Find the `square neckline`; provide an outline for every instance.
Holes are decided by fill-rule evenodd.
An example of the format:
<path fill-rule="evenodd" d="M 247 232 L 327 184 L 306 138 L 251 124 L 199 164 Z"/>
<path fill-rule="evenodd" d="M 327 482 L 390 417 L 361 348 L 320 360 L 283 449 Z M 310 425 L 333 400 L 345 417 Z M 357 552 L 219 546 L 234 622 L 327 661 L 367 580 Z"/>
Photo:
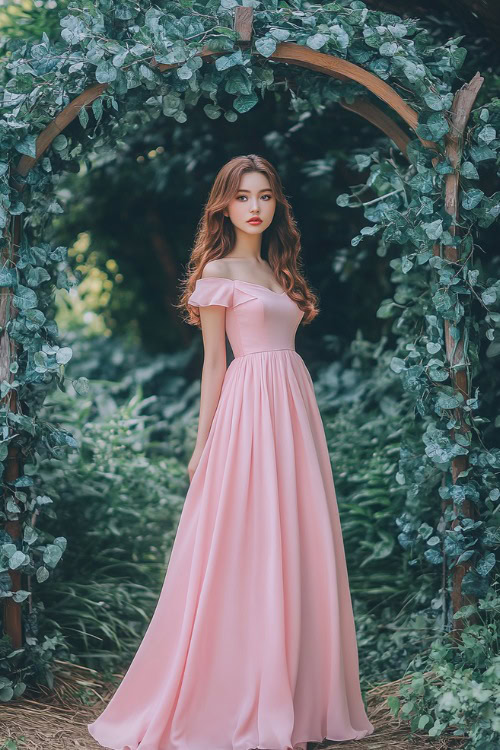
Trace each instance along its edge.
<path fill-rule="evenodd" d="M 230 279 L 226 277 L 221 277 L 209 276 L 204 278 L 206 279 L 211 278 L 229 281 L 233 282 L 249 284 L 253 286 L 256 286 L 278 296 L 282 296 L 286 294 L 286 291 L 280 292 L 276 292 L 262 285 L 256 283 L 243 280 L 235 279 Z"/>

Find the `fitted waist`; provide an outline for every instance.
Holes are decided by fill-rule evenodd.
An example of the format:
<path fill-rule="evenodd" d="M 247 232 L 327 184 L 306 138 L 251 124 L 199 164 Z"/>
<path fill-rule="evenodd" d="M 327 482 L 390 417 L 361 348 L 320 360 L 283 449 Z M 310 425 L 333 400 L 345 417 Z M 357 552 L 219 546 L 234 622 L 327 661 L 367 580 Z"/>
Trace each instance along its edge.
<path fill-rule="evenodd" d="M 266 353 L 286 351 L 291 351 L 295 352 L 295 348 L 284 348 L 280 349 L 270 349 L 262 350 L 251 352 L 245 353 L 247 354 L 237 355 L 233 359 L 238 359 L 243 357 L 247 357 L 252 355 Z"/>

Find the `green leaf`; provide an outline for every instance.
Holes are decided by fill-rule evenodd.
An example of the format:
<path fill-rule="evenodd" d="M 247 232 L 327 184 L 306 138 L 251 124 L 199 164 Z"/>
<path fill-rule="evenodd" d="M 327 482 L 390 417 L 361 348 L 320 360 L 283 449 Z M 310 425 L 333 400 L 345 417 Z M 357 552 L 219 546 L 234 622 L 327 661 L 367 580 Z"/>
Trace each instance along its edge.
<path fill-rule="evenodd" d="M 334 46 L 341 50 L 346 50 L 349 46 L 349 36 L 345 29 L 338 24 L 333 24 L 329 29 L 330 33 L 330 37 L 332 42 Z"/>
<path fill-rule="evenodd" d="M 109 83 L 115 80 L 117 76 L 117 70 L 114 66 L 111 61 L 102 61 L 97 65 L 95 73 L 96 79 L 99 83 Z"/>
<path fill-rule="evenodd" d="M 475 166 L 470 161 L 466 161 L 461 165 L 460 171 L 462 176 L 468 179 L 479 179 L 479 175 L 477 170 Z"/>
<path fill-rule="evenodd" d="M 443 559 L 442 554 L 438 550 L 434 549 L 428 549 L 424 551 L 424 556 L 427 561 L 434 565 L 437 565 L 441 563 Z"/>
<path fill-rule="evenodd" d="M 470 148 L 469 152 L 471 157 L 476 163 L 482 161 L 492 159 L 496 159 L 496 151 L 488 146 L 486 145 L 481 145 L 477 146 L 473 144 Z"/>
<path fill-rule="evenodd" d="M 24 527 L 23 538 L 24 542 L 28 544 L 33 544 L 37 540 L 39 536 L 39 532 L 33 527 L 28 524 Z"/>
<path fill-rule="evenodd" d="M 477 606 L 473 605 L 466 605 L 462 607 L 457 611 L 453 615 L 453 619 L 458 619 L 471 617 L 473 615 L 477 613 Z"/>
<path fill-rule="evenodd" d="M 248 74 L 240 66 L 230 71 L 225 82 L 224 88 L 227 93 L 245 95 L 252 95 L 252 82 Z"/>
<path fill-rule="evenodd" d="M 451 106 L 453 98 L 453 95 L 450 93 L 443 96 L 439 94 L 432 92 L 428 92 L 423 97 L 425 102 L 429 108 L 435 111 L 441 111 L 445 109 L 449 109 Z"/>
<path fill-rule="evenodd" d="M 25 310 L 37 307 L 38 298 L 35 292 L 31 289 L 20 284 L 17 287 L 16 292 L 13 296 L 12 300 L 14 305 L 21 310 Z"/>
<path fill-rule="evenodd" d="M 494 552 L 489 552 L 480 559 L 476 566 L 476 570 L 479 575 L 483 577 L 487 576 L 496 565 L 496 558 Z"/>
<path fill-rule="evenodd" d="M 47 213 L 60 214 L 64 213 L 64 210 L 60 204 L 55 200 L 54 199 L 47 207 Z"/>
<path fill-rule="evenodd" d="M 254 93 L 237 97 L 234 101 L 233 106 L 236 111 L 240 113 L 244 113 L 248 111 L 254 107 L 258 101 L 258 96 Z"/>
<path fill-rule="evenodd" d="M 399 712 L 401 703 L 399 698 L 396 696 L 387 696 L 386 701 L 393 715 L 393 716 L 397 717 Z"/>
<path fill-rule="evenodd" d="M 138 10 L 130 3 L 118 3 L 113 7 L 114 13 L 116 18 L 122 20 L 129 20 L 136 17 Z"/>
<path fill-rule="evenodd" d="M 393 300 L 389 299 L 390 300 L 384 300 L 378 308 L 376 313 L 376 317 L 382 319 L 386 319 L 390 317 L 394 314 L 393 311 L 396 306 Z"/>
<path fill-rule="evenodd" d="M 440 343 L 438 342 L 428 342 L 426 346 L 427 350 L 430 354 L 436 354 L 442 348 Z"/>
<path fill-rule="evenodd" d="M 155 77 L 155 74 L 152 68 L 144 64 L 140 64 L 139 67 L 139 73 L 141 78 L 147 81 L 153 81 Z"/>
<path fill-rule="evenodd" d="M 13 593 L 12 600 L 16 602 L 16 603 L 20 603 L 24 601 L 31 595 L 31 591 L 23 590 L 20 589 Z"/>
<path fill-rule="evenodd" d="M 456 392 L 453 396 L 446 393 L 440 393 L 436 401 L 436 406 L 442 409 L 453 409 L 463 404 L 464 400 L 463 396 L 460 392 Z"/>
<path fill-rule="evenodd" d="M 306 41 L 306 45 L 312 49 L 317 50 L 324 46 L 329 41 L 329 37 L 324 34 L 318 33 L 308 37 Z"/>
<path fill-rule="evenodd" d="M 103 99 L 99 98 L 93 101 L 91 107 L 92 105 L 92 110 L 97 123 L 99 122 L 102 116 L 103 110 L 103 105 L 102 100 Z"/>
<path fill-rule="evenodd" d="M 61 347 L 56 353 L 56 360 L 58 364 L 65 364 L 71 360 L 73 352 L 71 347 Z"/>
<path fill-rule="evenodd" d="M 485 193 L 481 190 L 476 188 L 471 189 L 463 192 L 461 198 L 461 204 L 465 209 L 470 210 L 476 207 L 481 201 Z"/>
<path fill-rule="evenodd" d="M 78 117 L 79 117 L 80 124 L 81 124 L 83 128 L 86 128 L 89 121 L 89 116 L 87 110 L 85 106 L 82 106 L 79 111 Z"/>
<path fill-rule="evenodd" d="M 265 57 L 270 57 L 275 52 L 278 45 L 274 38 L 266 36 L 261 39 L 257 39 L 255 43 L 255 48 L 259 54 Z"/>
<path fill-rule="evenodd" d="M 28 561 L 28 557 L 22 551 L 18 550 L 9 558 L 8 562 L 9 568 L 14 570 L 19 568 L 23 565 Z"/>
<path fill-rule="evenodd" d="M 481 129 L 477 135 L 477 140 L 486 144 L 490 144 L 496 137 L 496 133 L 495 128 L 490 125 L 487 125 Z"/>
<path fill-rule="evenodd" d="M 59 21 L 62 28 L 61 35 L 62 39 L 67 42 L 68 45 L 72 46 L 78 44 L 80 41 L 84 40 L 87 34 L 87 30 L 82 19 L 78 18 L 77 16 L 70 15 L 64 17 Z"/>
<path fill-rule="evenodd" d="M 449 125 L 447 119 L 441 114 L 436 112 L 430 115 L 427 120 L 419 124 L 416 130 L 417 134 L 423 138 L 434 140 L 440 140 L 449 130 Z"/>
<path fill-rule="evenodd" d="M 438 290 L 433 296 L 432 298 L 437 311 L 441 313 L 445 312 L 450 309 L 454 305 L 448 292 L 440 290 Z"/>
<path fill-rule="evenodd" d="M 42 267 L 32 267 L 29 271 L 27 277 L 27 282 L 30 287 L 37 287 L 42 283 L 51 279 L 50 275 L 46 269 Z"/>
<path fill-rule="evenodd" d="M 235 66 L 243 65 L 244 62 L 241 50 L 239 50 L 228 56 L 222 56 L 216 59 L 215 66 L 217 71 L 223 71 Z M 273 39 L 273 43 L 276 44 L 274 41 Z"/>
<path fill-rule="evenodd" d="M 178 68 L 177 67 L 176 73 L 178 77 L 182 80 L 187 80 L 193 77 L 193 72 L 188 65 L 184 65 Z"/>
<path fill-rule="evenodd" d="M 17 283 L 16 269 L 5 267 L 0 268 L 0 287 L 6 287 L 15 286 Z"/>
<path fill-rule="evenodd" d="M 86 396 L 89 392 L 89 382 L 87 378 L 82 376 L 77 379 L 73 380 L 72 383 L 74 389 L 78 395 Z"/>
<path fill-rule="evenodd" d="M 393 56 L 400 50 L 400 46 L 395 42 L 384 42 L 379 48 L 379 54 L 386 56 Z"/>
<path fill-rule="evenodd" d="M 409 269 L 410 271 L 413 266 L 413 262 L 407 257 L 409 256 L 403 256 L 402 258 L 401 269 L 404 274 L 408 273 Z"/>
<path fill-rule="evenodd" d="M 438 219 L 430 223 L 423 223 L 422 227 L 429 238 L 430 239 L 434 240 L 439 238 L 443 232 L 443 228 L 442 219 Z"/>
<path fill-rule="evenodd" d="M 52 142 L 52 147 L 57 151 L 62 151 L 66 149 L 68 145 L 68 140 L 64 134 L 60 134 L 56 136 Z"/>
<path fill-rule="evenodd" d="M 5 686 L 0 689 L 0 701 L 7 702 L 11 700 L 14 695 L 13 689 L 9 686 Z M 9 750 L 17 750 L 18 746 L 16 741 L 6 740 L 11 743 Z M 7 746 L 6 749 L 7 750 Z"/>
<path fill-rule="evenodd" d="M 45 549 L 43 553 L 43 561 L 46 566 L 53 568 L 56 566 L 62 556 L 63 551 L 59 545 L 55 544 L 48 544 Z"/>
<path fill-rule="evenodd" d="M 279 42 L 283 42 L 287 40 L 290 36 L 290 32 L 285 29 L 281 29 L 277 28 L 279 29 L 271 29 L 269 32 L 271 36 Z"/>
<path fill-rule="evenodd" d="M 433 724 L 433 720 L 429 715 L 425 714 L 419 717 L 418 724 L 418 729 L 423 730 L 421 729 L 425 729 L 428 725 Z"/>
<path fill-rule="evenodd" d="M 37 135 L 28 135 L 23 139 L 15 144 L 15 148 L 19 153 L 36 158 L 36 145 Z"/>
<path fill-rule="evenodd" d="M 391 360 L 390 367 L 394 372 L 399 373 L 404 370 L 406 369 L 406 365 L 404 361 L 400 358 L 394 356 Z"/>
<path fill-rule="evenodd" d="M 44 566 L 42 565 L 37 568 L 36 572 L 36 576 L 37 582 L 41 583 L 48 579 L 50 574 L 49 575 L 49 570 Z"/>
<path fill-rule="evenodd" d="M 496 293 L 496 289 L 494 287 L 490 287 L 486 289 L 481 293 L 481 298 L 485 305 L 489 305 L 495 302 L 497 297 Z"/>
<path fill-rule="evenodd" d="M 210 104 L 208 104 L 203 107 L 204 111 L 209 118 L 212 119 L 216 119 L 221 116 L 222 111 L 220 107 L 216 105 Z"/>

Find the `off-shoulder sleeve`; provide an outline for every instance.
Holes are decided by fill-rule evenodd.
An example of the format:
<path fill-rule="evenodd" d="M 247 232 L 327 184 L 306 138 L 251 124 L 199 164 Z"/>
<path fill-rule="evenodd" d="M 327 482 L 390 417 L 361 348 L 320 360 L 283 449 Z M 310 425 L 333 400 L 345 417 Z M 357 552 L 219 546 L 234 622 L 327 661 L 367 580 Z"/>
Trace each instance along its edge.
<path fill-rule="evenodd" d="M 231 307 L 233 303 L 233 296 L 234 284 L 232 280 L 224 278 L 207 277 L 198 279 L 196 282 L 194 291 L 187 300 L 188 304 L 199 307 L 200 306 L 220 305 L 226 307 Z"/>

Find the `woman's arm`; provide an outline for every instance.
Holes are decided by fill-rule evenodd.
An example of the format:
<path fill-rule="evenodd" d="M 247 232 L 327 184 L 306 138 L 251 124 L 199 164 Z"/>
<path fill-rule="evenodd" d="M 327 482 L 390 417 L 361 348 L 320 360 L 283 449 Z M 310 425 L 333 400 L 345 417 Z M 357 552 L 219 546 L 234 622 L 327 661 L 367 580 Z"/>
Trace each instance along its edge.
<path fill-rule="evenodd" d="M 206 442 L 215 411 L 217 407 L 226 370 L 225 320 L 226 308 L 219 305 L 211 305 L 207 307 L 200 307 L 200 317 L 204 349 L 204 358 L 201 382 L 200 411 L 197 438 L 195 450 L 201 452 Z"/>
<path fill-rule="evenodd" d="M 223 305 L 200 306 L 200 318 L 204 349 L 204 358 L 201 381 L 200 411 L 196 444 L 188 466 L 189 477 L 191 481 L 198 464 L 205 445 L 219 400 L 226 369 L 225 319 L 226 309 Z M 220 273 L 216 261 L 211 261 L 204 268 L 202 278 Z"/>

